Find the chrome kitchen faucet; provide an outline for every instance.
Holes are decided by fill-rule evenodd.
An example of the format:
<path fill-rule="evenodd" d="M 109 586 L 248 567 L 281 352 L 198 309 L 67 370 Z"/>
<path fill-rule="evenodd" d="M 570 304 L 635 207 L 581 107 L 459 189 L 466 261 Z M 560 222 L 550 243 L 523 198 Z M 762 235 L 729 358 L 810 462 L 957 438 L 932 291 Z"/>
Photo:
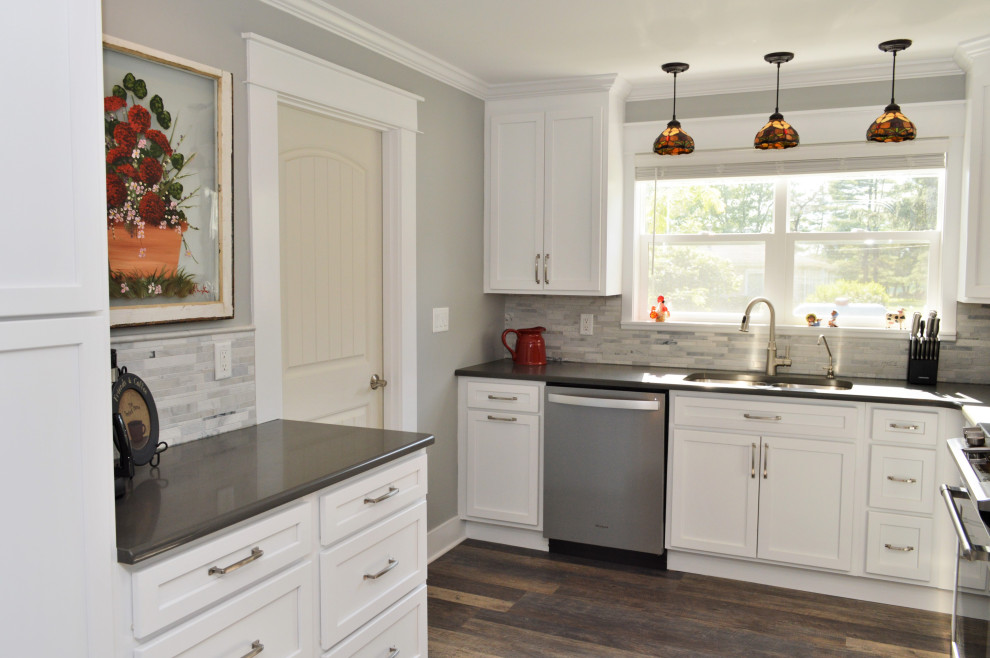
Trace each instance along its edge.
<path fill-rule="evenodd" d="M 767 375 L 776 375 L 777 366 L 790 366 L 792 362 L 789 356 L 789 344 L 785 349 L 785 357 L 782 358 L 777 356 L 777 352 L 775 338 L 775 310 L 770 300 L 764 297 L 754 297 L 748 304 L 744 312 L 740 327 L 740 332 L 748 332 L 749 328 L 751 311 L 755 305 L 761 302 L 766 304 L 770 313 L 769 336 L 767 351 L 767 358 L 765 371 Z"/>

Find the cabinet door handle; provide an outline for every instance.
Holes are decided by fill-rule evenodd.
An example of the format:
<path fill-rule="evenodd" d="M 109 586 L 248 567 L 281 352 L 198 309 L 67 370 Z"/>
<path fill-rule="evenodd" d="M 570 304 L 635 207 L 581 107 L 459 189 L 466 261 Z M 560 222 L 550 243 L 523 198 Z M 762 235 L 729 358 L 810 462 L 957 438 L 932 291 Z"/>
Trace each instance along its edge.
<path fill-rule="evenodd" d="M 782 420 L 782 417 L 778 415 L 774 416 L 765 416 L 755 415 L 748 413 L 744 413 L 744 418 L 754 420 L 774 421 L 778 421 Z"/>
<path fill-rule="evenodd" d="M 756 457 L 757 445 L 755 442 L 751 444 L 751 478 L 754 479 L 756 478 Z"/>
<path fill-rule="evenodd" d="M 386 658 L 397 658 L 398 655 L 399 657 L 400 651 L 398 648 L 390 646 L 389 649 L 390 652 Z"/>
<path fill-rule="evenodd" d="M 487 419 L 494 421 L 511 422 L 516 422 L 518 418 L 514 417 L 500 417 L 489 415 L 488 414 Z"/>
<path fill-rule="evenodd" d="M 894 551 L 910 552 L 916 549 L 912 546 L 895 546 L 886 542 L 884 545 L 886 549 Z"/>
<path fill-rule="evenodd" d="M 764 447 L 764 452 L 763 459 L 764 457 L 763 470 L 763 479 L 768 479 L 768 462 L 769 444 L 765 442 Z"/>
<path fill-rule="evenodd" d="M 544 282 L 546 285 L 550 284 L 548 273 L 548 269 L 550 258 L 550 253 L 545 253 L 544 256 L 544 263 L 543 267 L 544 271 Z"/>
<path fill-rule="evenodd" d="M 913 484 L 917 482 L 917 479 L 913 478 L 903 478 L 895 476 L 889 475 L 885 478 L 890 481 L 901 483 Z"/>
<path fill-rule="evenodd" d="M 490 394 L 486 397 L 490 400 L 513 401 L 517 401 L 519 397 L 515 396 L 498 396 Z"/>
<path fill-rule="evenodd" d="M 240 568 L 252 562 L 257 560 L 263 556 L 264 551 L 257 546 L 251 549 L 251 555 L 226 567 L 211 567 L 208 571 L 208 575 L 224 575 Z"/>
<path fill-rule="evenodd" d="M 538 285 L 541 283 L 540 276 L 540 263 L 541 255 L 537 253 L 535 263 L 535 281 Z"/>
<path fill-rule="evenodd" d="M 388 565 L 381 570 L 375 574 L 364 574 L 363 579 L 366 580 L 373 580 L 377 579 L 381 577 L 398 566 L 398 561 L 389 557 Z"/>
<path fill-rule="evenodd" d="M 375 498 L 365 498 L 364 501 L 365 504 L 376 504 L 388 499 L 398 494 L 399 493 L 399 489 L 392 486 L 389 486 L 388 492 L 382 495 Z"/>
<path fill-rule="evenodd" d="M 251 651 L 243 656 L 241 658 L 252 658 L 259 655 L 260 653 L 264 651 L 265 646 L 259 640 L 255 640 L 251 645 Z"/>
<path fill-rule="evenodd" d="M 907 430 L 918 430 L 920 426 L 916 425 L 909 425 L 894 423 L 889 423 L 888 427 L 892 429 Z"/>

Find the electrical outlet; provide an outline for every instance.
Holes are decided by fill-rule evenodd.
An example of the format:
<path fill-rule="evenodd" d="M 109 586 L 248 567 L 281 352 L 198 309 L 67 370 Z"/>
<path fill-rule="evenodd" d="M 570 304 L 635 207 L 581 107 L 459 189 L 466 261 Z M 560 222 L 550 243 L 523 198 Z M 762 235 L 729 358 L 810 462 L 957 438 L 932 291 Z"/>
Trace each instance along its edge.
<path fill-rule="evenodd" d="M 580 335 L 593 335 L 593 314 L 580 314 Z"/>
<path fill-rule="evenodd" d="M 214 344 L 215 350 L 215 380 L 225 379 L 231 377 L 232 373 L 231 344 L 228 340 L 228 342 L 219 342 Z"/>
<path fill-rule="evenodd" d="M 449 330 L 449 307 L 440 307 L 438 308 L 433 308 L 433 333 L 444 332 Z"/>

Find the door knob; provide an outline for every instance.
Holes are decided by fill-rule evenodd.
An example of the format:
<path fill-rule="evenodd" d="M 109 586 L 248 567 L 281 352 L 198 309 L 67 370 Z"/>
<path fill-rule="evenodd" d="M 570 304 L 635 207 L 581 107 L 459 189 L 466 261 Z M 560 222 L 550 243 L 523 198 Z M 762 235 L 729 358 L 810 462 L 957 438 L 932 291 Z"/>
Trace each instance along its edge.
<path fill-rule="evenodd" d="M 378 374 L 372 374 L 370 382 L 370 386 L 372 390 L 376 390 L 380 388 L 384 388 L 388 384 L 387 380 L 380 378 Z"/>

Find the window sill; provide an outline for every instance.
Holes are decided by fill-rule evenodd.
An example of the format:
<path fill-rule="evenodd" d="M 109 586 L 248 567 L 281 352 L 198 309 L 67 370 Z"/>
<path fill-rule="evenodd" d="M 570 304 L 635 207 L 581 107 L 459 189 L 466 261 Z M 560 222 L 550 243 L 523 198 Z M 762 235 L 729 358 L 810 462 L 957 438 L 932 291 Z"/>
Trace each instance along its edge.
<path fill-rule="evenodd" d="M 908 341 L 908 330 L 837 327 L 807 327 L 792 325 L 776 325 L 776 337 L 789 336 L 800 337 L 804 336 L 815 337 L 822 334 L 828 337 L 892 340 Z M 620 328 L 624 330 L 677 332 L 731 334 L 740 333 L 738 323 L 673 322 L 621 321 Z M 954 342 L 956 338 L 955 334 L 942 332 L 938 335 L 941 342 Z M 749 333 L 765 332 L 768 325 L 752 323 Z"/>

